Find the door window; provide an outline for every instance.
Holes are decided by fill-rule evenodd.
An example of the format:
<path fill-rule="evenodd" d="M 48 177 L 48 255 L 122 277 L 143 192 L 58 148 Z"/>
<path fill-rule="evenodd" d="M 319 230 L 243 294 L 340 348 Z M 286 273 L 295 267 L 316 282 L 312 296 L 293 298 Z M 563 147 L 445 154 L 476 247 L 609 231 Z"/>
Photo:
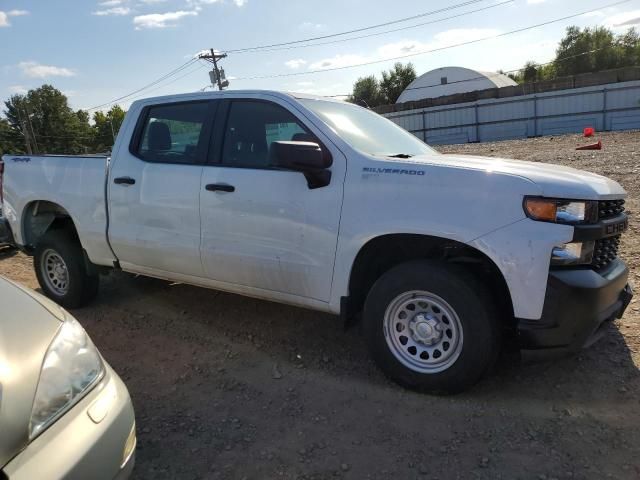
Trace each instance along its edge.
<path fill-rule="evenodd" d="M 206 126 L 209 115 L 209 102 L 187 102 L 149 107 L 142 130 L 141 138 L 137 151 L 137 156 L 146 161 L 162 163 L 198 164 L 204 161 L 203 148 L 206 143 Z"/>
<path fill-rule="evenodd" d="M 273 103 L 254 101 L 236 101 L 231 104 L 226 127 L 224 142 L 222 163 L 229 166 L 256 168 L 270 168 L 269 150 L 272 143 L 276 141 L 306 141 L 317 142 L 316 138 L 287 110 Z"/>

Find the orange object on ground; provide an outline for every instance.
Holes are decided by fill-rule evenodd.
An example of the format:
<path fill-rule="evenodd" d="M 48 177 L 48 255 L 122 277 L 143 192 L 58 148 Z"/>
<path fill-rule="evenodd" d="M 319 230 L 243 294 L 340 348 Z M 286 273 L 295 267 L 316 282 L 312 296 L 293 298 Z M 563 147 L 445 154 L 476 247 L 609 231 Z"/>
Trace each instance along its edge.
<path fill-rule="evenodd" d="M 600 140 L 596 143 L 578 147 L 577 146 L 576 150 L 601 150 L 602 148 L 602 143 Z"/>
<path fill-rule="evenodd" d="M 585 128 L 584 129 L 584 137 L 592 137 L 595 133 L 595 129 L 592 127 L 587 127 Z"/>

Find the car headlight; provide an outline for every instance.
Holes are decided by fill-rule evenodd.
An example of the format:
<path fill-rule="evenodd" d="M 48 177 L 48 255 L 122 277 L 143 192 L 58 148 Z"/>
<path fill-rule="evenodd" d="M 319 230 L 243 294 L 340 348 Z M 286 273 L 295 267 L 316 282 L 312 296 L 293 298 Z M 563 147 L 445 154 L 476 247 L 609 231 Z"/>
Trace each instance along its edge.
<path fill-rule="evenodd" d="M 551 265 L 559 266 L 570 265 L 580 265 L 589 264 L 592 262 L 595 243 L 594 241 L 588 241 L 584 242 L 570 242 L 553 248 L 552 252 Z"/>
<path fill-rule="evenodd" d="M 32 409 L 29 429 L 30 439 L 34 438 L 42 432 L 88 392 L 104 374 L 104 365 L 100 355 L 82 326 L 74 319 L 67 315 L 59 331 L 49 347 L 44 359 Z"/>
<path fill-rule="evenodd" d="M 540 197 L 525 197 L 523 206 L 527 216 L 533 220 L 569 224 L 574 224 L 591 223 L 597 221 L 597 202 L 593 201 L 566 200 L 560 199 L 552 199 Z"/>

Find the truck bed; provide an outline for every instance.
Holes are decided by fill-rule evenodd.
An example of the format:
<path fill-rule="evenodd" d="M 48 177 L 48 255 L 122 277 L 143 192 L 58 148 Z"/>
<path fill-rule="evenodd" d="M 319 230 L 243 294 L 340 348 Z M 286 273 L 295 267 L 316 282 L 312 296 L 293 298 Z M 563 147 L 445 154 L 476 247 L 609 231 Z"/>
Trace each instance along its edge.
<path fill-rule="evenodd" d="M 20 247 L 29 247 L 29 217 L 35 209 L 52 208 L 63 205 L 79 231 L 83 232 L 82 244 L 90 259 L 97 264 L 108 264 L 114 260 L 106 240 L 107 216 L 105 196 L 105 189 L 109 157 L 102 155 L 7 155 L 1 157 L 4 164 L 3 186 L 4 206 L 3 215 L 8 221 L 12 231 L 15 243 Z"/>

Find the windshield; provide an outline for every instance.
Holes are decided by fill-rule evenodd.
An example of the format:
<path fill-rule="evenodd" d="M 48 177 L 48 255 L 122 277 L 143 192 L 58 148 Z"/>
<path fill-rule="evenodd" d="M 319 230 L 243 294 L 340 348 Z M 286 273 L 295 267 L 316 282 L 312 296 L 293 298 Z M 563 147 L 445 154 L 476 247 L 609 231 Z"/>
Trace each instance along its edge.
<path fill-rule="evenodd" d="M 352 104 L 312 99 L 299 99 L 300 102 L 315 113 L 348 143 L 352 147 L 364 153 L 381 156 L 393 156 L 404 158 L 416 155 L 437 153 L 433 149 L 408 132 L 382 116 L 374 112 Z"/>

